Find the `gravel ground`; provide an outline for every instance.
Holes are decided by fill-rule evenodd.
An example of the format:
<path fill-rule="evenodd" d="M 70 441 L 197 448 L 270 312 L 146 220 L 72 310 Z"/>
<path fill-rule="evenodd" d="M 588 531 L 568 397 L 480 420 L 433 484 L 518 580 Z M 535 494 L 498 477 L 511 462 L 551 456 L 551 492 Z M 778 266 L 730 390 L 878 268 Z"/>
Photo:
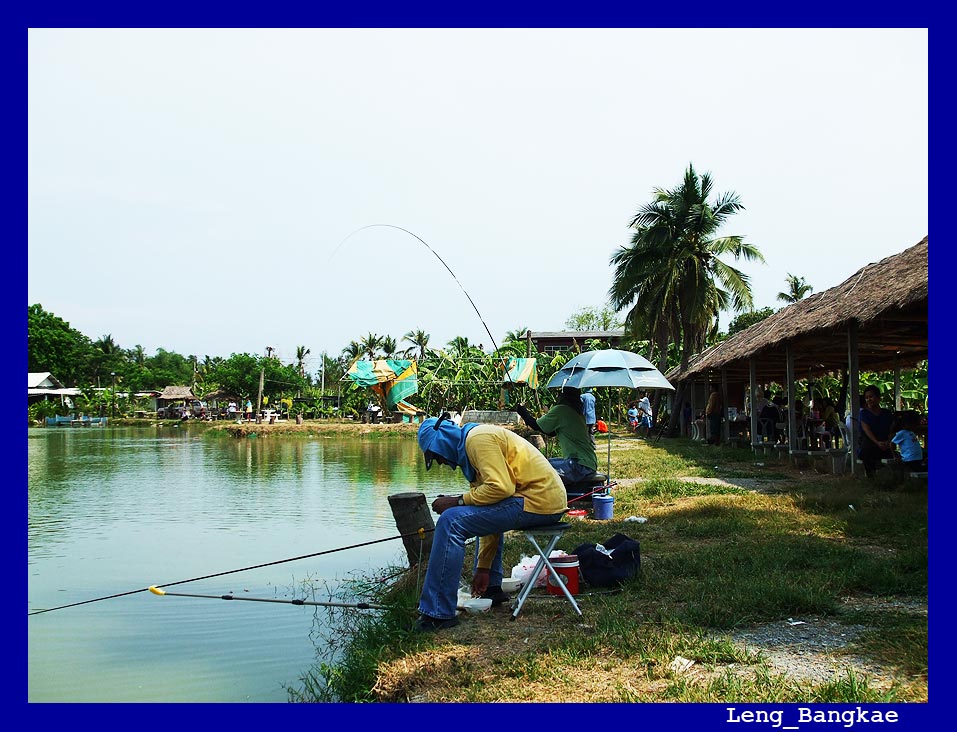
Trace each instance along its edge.
<path fill-rule="evenodd" d="M 773 673 L 784 673 L 796 679 L 805 680 L 818 684 L 845 676 L 849 668 L 859 676 L 868 676 L 876 686 L 888 687 L 895 679 L 892 670 L 847 650 L 848 646 L 868 628 L 862 625 L 842 624 L 832 618 L 811 617 L 791 618 L 735 631 L 729 635 L 735 643 L 752 652 L 759 652 Z M 844 601 L 848 609 L 896 611 L 927 615 L 927 605 L 923 603 L 875 598 L 855 598 Z"/>

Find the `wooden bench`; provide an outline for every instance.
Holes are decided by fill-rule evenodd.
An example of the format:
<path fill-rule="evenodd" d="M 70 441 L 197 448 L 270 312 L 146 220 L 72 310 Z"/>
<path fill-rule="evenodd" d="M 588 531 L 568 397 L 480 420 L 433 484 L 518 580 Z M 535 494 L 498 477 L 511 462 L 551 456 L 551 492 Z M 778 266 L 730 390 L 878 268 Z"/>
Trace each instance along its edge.
<path fill-rule="evenodd" d="M 792 462 L 795 466 L 802 467 L 810 467 L 812 461 L 810 455 L 810 451 L 798 449 L 796 450 L 789 450 L 789 455 Z"/>
<path fill-rule="evenodd" d="M 828 451 L 825 449 L 810 449 L 808 452 L 808 458 L 813 468 L 819 472 L 830 472 L 830 467 L 828 464 Z"/>
<path fill-rule="evenodd" d="M 831 472 L 836 475 L 840 475 L 846 472 L 848 461 L 848 452 L 847 448 L 832 448 L 832 449 L 826 451 L 831 459 Z"/>

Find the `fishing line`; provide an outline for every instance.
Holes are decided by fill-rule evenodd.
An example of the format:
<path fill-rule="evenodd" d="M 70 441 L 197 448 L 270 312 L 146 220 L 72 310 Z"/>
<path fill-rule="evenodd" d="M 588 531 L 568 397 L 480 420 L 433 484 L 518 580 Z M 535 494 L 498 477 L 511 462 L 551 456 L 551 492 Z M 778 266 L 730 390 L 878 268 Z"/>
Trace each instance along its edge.
<path fill-rule="evenodd" d="M 330 260 L 347 240 L 357 233 L 370 228 L 379 227 L 393 228 L 406 233 L 418 240 L 436 257 L 449 273 L 465 295 L 472 306 L 497 352 L 499 348 L 485 321 L 471 297 L 449 266 L 433 248 L 419 236 L 412 232 L 399 226 L 385 223 L 379 223 L 361 227 L 352 232 L 335 248 L 330 256 Z M 503 366 L 507 377 L 511 383 L 515 384 L 508 371 L 506 360 L 502 357 Z"/>
<path fill-rule="evenodd" d="M 146 587 L 51 608 L 43 609 L 27 613 L 30 616 L 91 603 L 130 595 L 142 592 L 153 591 L 152 588 L 169 587 L 195 581 L 217 577 L 240 572 L 323 555 L 412 536 L 418 536 L 423 539 L 425 533 L 434 531 L 434 528 L 429 529 L 421 528 L 418 531 L 406 534 L 374 540 L 334 549 L 326 550 L 314 553 L 221 572 L 183 580 Z"/>
<path fill-rule="evenodd" d="M 328 601 L 310 601 L 299 599 L 285 600 L 270 598 L 244 597 L 231 594 L 219 595 L 213 595 L 167 592 L 156 586 L 149 586 L 148 591 L 159 596 L 170 596 L 228 600 L 232 600 L 286 604 L 298 606 L 313 606 L 346 608 L 365 609 L 388 610 L 390 606 L 363 602 L 353 603 L 347 603 Z"/>

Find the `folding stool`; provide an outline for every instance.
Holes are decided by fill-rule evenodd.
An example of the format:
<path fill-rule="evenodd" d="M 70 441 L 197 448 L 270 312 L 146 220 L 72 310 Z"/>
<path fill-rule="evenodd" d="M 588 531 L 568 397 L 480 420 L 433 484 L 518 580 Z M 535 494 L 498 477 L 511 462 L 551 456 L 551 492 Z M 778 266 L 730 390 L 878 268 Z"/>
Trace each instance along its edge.
<path fill-rule="evenodd" d="M 540 558 L 524 587 L 520 591 L 511 619 L 514 621 L 518 616 L 542 569 L 546 568 L 580 617 L 582 613 L 576 601 L 567 588 L 564 581 L 552 564 L 549 556 L 563 534 L 572 524 L 566 523 L 557 523 L 524 529 L 520 529 L 538 552 Z M 544 550 L 540 545 L 538 538 L 551 537 Z"/>

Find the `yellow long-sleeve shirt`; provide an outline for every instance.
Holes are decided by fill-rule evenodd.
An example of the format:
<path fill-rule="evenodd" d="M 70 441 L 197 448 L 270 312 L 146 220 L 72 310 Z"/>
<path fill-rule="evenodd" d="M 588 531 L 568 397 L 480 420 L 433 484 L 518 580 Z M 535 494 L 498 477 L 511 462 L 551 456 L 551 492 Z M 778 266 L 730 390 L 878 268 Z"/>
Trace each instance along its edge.
<path fill-rule="evenodd" d="M 491 425 L 480 425 L 471 429 L 466 438 L 465 450 L 477 476 L 463 496 L 466 505 L 490 505 L 512 496 L 523 497 L 525 512 L 545 515 L 562 513 L 567 507 L 567 495 L 559 475 L 540 451 L 524 438 L 502 427 Z M 498 546 L 498 536 L 481 537 L 478 566 L 486 569 L 490 567 Z"/>

